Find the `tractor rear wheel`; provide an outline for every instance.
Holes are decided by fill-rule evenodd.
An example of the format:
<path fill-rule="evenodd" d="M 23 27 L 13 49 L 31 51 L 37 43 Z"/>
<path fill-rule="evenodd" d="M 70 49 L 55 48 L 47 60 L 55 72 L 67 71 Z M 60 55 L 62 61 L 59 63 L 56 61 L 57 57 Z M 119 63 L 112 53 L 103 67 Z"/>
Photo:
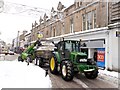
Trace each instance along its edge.
<path fill-rule="evenodd" d="M 91 72 L 85 72 L 85 76 L 89 79 L 93 79 L 97 78 L 98 74 L 98 70 L 95 70 Z"/>
<path fill-rule="evenodd" d="M 54 54 L 53 56 L 52 54 L 52 58 L 51 56 L 49 64 L 50 70 L 50 72 L 53 74 L 58 74 L 58 72 L 57 67 L 58 69 L 57 59 Z"/>
<path fill-rule="evenodd" d="M 69 81 L 73 80 L 74 75 L 73 66 L 72 62 L 68 61 L 63 61 L 61 64 L 61 71 L 62 77 L 65 81 Z"/>

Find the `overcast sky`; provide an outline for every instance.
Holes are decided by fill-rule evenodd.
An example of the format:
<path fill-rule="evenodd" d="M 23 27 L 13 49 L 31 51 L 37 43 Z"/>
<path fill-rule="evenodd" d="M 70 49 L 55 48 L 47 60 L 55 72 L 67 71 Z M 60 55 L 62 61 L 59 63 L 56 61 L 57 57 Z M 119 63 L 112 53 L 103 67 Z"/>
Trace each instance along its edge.
<path fill-rule="evenodd" d="M 34 17 L 30 16 L 22 16 L 18 14 L 14 15 L 10 14 L 0 13 L 0 33 L 1 31 L 0 39 L 1 39 L 8 43 L 12 43 L 12 39 L 16 38 L 17 36 L 18 29 L 20 31 L 21 31 L 25 30 L 30 31 L 32 24 L 33 23 L 36 21 L 34 20 L 38 21 L 39 19 L 40 18 L 36 18 L 33 16 Z M 51 10 L 51 9 L 53 6 L 56 10 L 59 1 L 61 1 L 63 5 L 65 5 L 67 7 L 74 3 L 74 0 L 4 0 L 4 2 L 10 2 L 15 3 L 22 4 L 34 7 L 38 7 Z"/>

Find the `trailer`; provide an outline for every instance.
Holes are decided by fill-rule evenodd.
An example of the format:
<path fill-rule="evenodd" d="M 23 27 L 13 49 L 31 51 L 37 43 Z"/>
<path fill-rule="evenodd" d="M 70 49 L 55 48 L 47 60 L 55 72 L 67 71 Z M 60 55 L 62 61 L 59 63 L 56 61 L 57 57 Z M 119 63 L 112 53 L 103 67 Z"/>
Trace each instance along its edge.
<path fill-rule="evenodd" d="M 49 65 L 49 59 L 51 58 L 52 54 L 53 50 L 54 52 L 55 47 L 54 42 L 50 40 L 44 39 L 41 40 L 41 45 L 39 46 L 34 47 L 36 48 L 35 53 L 35 57 L 34 64 L 39 66 L 42 67 L 46 65 Z"/>

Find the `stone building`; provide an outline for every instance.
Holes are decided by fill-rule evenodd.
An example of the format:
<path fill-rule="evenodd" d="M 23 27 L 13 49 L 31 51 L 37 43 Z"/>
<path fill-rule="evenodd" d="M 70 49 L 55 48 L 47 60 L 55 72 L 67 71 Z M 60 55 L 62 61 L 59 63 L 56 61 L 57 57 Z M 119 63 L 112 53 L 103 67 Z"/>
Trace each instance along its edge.
<path fill-rule="evenodd" d="M 19 43 L 18 47 L 20 47 L 24 48 L 25 42 L 25 35 L 27 32 L 25 29 L 19 37 Z"/>
<path fill-rule="evenodd" d="M 33 41 L 37 39 L 37 34 L 39 31 L 43 33 L 44 37 L 45 38 L 59 36 L 64 34 L 75 33 L 73 32 L 83 31 L 96 28 L 105 27 L 107 26 L 110 20 L 109 19 L 109 11 L 108 7 L 109 3 L 107 2 L 102 2 L 102 0 L 92 0 L 88 2 L 85 2 L 81 0 L 75 0 L 74 4 L 70 5 L 68 8 L 64 8 L 64 6 L 60 1 L 58 4 L 57 11 L 55 11 L 53 7 L 51 10 L 51 15 L 49 19 L 48 20 L 48 16 L 45 14 L 42 20 L 40 16 L 40 19 L 38 24 L 35 20 L 35 22 L 32 26 L 31 34 L 32 40 Z"/>
<path fill-rule="evenodd" d="M 24 43 L 24 48 L 28 47 L 30 45 L 31 39 L 31 33 L 29 32 L 25 34 L 24 39 L 25 40 Z"/>
<path fill-rule="evenodd" d="M 94 52 L 97 51 L 98 55 L 98 61 L 97 63 L 99 67 L 104 68 L 111 70 L 120 71 L 120 68 L 118 68 L 118 60 L 120 60 L 120 57 L 118 57 L 119 49 L 118 45 L 120 41 L 119 35 L 115 35 L 117 34 L 116 33 L 120 34 L 118 28 L 120 28 L 120 24 L 118 23 L 120 20 L 119 13 L 120 9 L 119 7 L 120 1 L 116 2 L 104 2 L 104 0 L 89 0 L 89 2 L 86 0 L 75 0 L 73 4 L 66 8 L 64 6 L 60 1 L 58 4 L 57 11 L 55 11 L 53 7 L 51 10 L 51 14 L 50 18 L 45 14 L 42 20 L 40 17 L 39 24 L 36 23 L 32 25 L 31 35 L 32 41 L 36 40 L 37 38 L 37 33 L 39 32 L 43 33 L 44 38 L 50 39 L 54 41 L 56 44 L 60 39 L 60 38 L 64 37 L 65 39 L 82 40 L 81 44 L 86 44 L 86 45 L 81 47 L 81 50 L 86 52 L 88 54 L 88 58 L 93 58 Z"/>

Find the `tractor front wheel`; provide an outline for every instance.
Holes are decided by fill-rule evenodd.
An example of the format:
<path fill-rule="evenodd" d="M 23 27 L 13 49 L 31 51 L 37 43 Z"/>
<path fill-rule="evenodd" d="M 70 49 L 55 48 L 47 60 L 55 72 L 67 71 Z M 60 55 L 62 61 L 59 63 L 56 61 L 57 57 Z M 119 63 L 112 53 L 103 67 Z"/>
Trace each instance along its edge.
<path fill-rule="evenodd" d="M 69 81 L 73 80 L 74 75 L 73 66 L 72 62 L 68 61 L 63 61 L 61 64 L 61 71 L 62 77 L 65 81 Z"/>
<path fill-rule="evenodd" d="M 50 72 L 53 74 L 58 74 L 58 72 L 57 67 L 58 69 L 57 59 L 53 54 L 52 57 L 51 56 L 49 64 L 50 70 Z"/>
<path fill-rule="evenodd" d="M 97 78 L 98 74 L 98 70 L 96 70 L 89 72 L 85 72 L 85 76 L 89 79 L 93 79 Z"/>
<path fill-rule="evenodd" d="M 18 58 L 18 61 L 22 61 L 23 62 L 24 61 L 20 55 Z"/>

